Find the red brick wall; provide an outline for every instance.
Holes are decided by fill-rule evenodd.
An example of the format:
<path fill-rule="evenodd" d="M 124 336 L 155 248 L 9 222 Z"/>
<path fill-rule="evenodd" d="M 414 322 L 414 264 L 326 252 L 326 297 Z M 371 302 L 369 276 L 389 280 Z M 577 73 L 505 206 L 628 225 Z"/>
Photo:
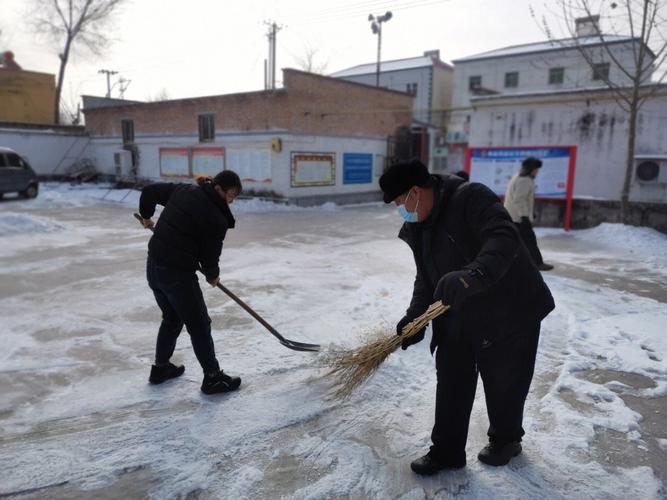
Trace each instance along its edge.
<path fill-rule="evenodd" d="M 90 109 L 85 111 L 87 130 L 96 135 L 121 135 L 121 119 L 134 119 L 135 134 L 198 134 L 197 114 L 213 112 L 216 131 L 253 131 L 278 129 L 315 134 L 336 134 L 354 136 L 385 136 L 393 134 L 397 127 L 410 125 L 411 119 L 412 97 L 404 93 L 377 89 L 371 87 L 294 70 L 284 70 L 284 89 L 277 90 L 177 100 L 119 107 Z"/>

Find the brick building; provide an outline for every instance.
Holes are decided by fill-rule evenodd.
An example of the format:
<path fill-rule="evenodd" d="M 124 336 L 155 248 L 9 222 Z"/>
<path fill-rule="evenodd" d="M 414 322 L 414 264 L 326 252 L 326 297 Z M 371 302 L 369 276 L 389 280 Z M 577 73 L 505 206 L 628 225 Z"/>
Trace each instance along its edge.
<path fill-rule="evenodd" d="M 0 122 L 28 124 L 54 124 L 55 82 L 55 75 L 24 70 L 17 64 L 11 51 L 0 53 Z"/>
<path fill-rule="evenodd" d="M 105 173 L 142 179 L 190 178 L 196 175 L 214 173 L 224 168 L 238 171 L 246 188 L 257 192 L 268 191 L 302 204 L 326 201 L 349 202 L 379 198 L 377 179 L 384 166 L 388 140 L 399 128 L 409 126 L 412 118 L 412 96 L 407 93 L 378 88 L 290 69 L 283 70 L 284 88 L 274 90 L 143 103 L 83 96 L 87 130 L 91 136 L 91 148 L 98 170 Z"/>

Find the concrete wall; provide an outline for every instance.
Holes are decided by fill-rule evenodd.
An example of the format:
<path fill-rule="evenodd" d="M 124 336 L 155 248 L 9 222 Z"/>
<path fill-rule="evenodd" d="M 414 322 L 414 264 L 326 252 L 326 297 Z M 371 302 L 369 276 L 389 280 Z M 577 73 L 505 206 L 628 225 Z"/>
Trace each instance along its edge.
<path fill-rule="evenodd" d="M 0 123 L 0 146 L 12 148 L 26 159 L 39 176 L 63 174 L 67 168 L 79 160 L 93 155 L 93 151 L 90 147 L 90 140 L 81 127 L 46 127 L 36 128 L 5 125 Z"/>
<path fill-rule="evenodd" d="M 40 124 L 54 124 L 55 86 L 54 75 L 27 71 L 0 68 L 0 121 Z"/>
<path fill-rule="evenodd" d="M 139 163 L 136 176 L 142 179 L 156 181 L 169 181 L 170 177 L 160 177 L 160 148 L 223 147 L 227 150 L 231 149 L 253 151 L 260 150 L 271 152 L 272 139 L 281 139 L 282 148 L 280 152 L 272 151 L 270 157 L 272 179 L 270 183 L 243 181 L 244 189 L 258 191 L 272 191 L 281 196 L 302 204 L 322 203 L 326 201 L 347 202 L 365 201 L 379 199 L 380 192 L 377 180 L 380 174 L 386 152 L 386 139 L 373 137 L 314 136 L 314 135 L 274 131 L 256 132 L 247 133 L 221 132 L 217 134 L 214 142 L 203 145 L 199 143 L 196 135 L 173 135 L 168 137 L 153 135 L 135 135 L 135 145 L 138 150 Z M 322 186 L 291 187 L 291 152 L 335 153 L 335 186 Z M 374 165 L 371 182 L 362 184 L 343 184 L 343 157 L 344 153 L 368 153 L 373 155 Z M 92 147 L 95 163 L 100 172 L 110 175 L 115 175 L 114 154 L 122 150 L 122 138 L 117 136 L 92 139 Z"/>
<path fill-rule="evenodd" d="M 605 222 L 616 223 L 621 223 L 620 216 L 620 202 L 616 201 L 603 200 L 575 199 L 573 202 L 571 224 L 571 228 L 578 229 L 593 227 Z M 627 223 L 636 226 L 647 226 L 667 234 L 667 203 L 652 203 L 630 202 Z M 556 227 L 562 227 L 564 223 L 565 209 L 565 203 L 547 200 L 536 200 L 535 210 L 537 215 L 536 222 L 537 226 Z"/>
<path fill-rule="evenodd" d="M 628 123 L 627 115 L 607 92 L 578 92 L 547 96 L 528 96 L 521 98 L 480 98 L 472 101 L 476 109 L 470 128 L 469 147 L 570 145 L 577 146 L 577 163 L 574 188 L 574 197 L 620 200 L 624 176 L 627 149 Z M 639 115 L 636 143 L 636 155 L 667 155 L 667 89 L 660 94 L 646 102 Z M 633 190 L 634 201 L 661 201 L 645 190 Z"/>

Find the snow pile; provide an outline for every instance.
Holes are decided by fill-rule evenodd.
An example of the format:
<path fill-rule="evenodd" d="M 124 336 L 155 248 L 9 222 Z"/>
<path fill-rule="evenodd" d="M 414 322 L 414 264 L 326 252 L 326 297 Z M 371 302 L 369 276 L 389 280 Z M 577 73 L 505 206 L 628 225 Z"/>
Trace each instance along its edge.
<path fill-rule="evenodd" d="M 8 198 L 5 203 L 7 208 L 18 209 L 86 208 L 97 205 L 101 202 L 120 202 L 134 205 L 138 203 L 140 192 L 132 189 L 115 189 L 111 183 L 90 183 L 74 184 L 63 182 L 45 182 L 40 184 L 39 194 L 37 198 L 28 200 Z M 0 209 L 6 208 L 3 203 Z"/>
<path fill-rule="evenodd" d="M 38 198 L 30 200 L 21 200 L 14 203 L 10 200 L 6 201 L 14 208 L 31 209 L 54 208 L 82 208 L 94 206 L 102 202 L 114 202 L 134 207 L 138 207 L 141 191 L 136 189 L 115 189 L 112 183 L 84 184 L 75 184 L 52 182 L 40 184 L 40 193 Z M 241 199 L 234 200 L 232 207 L 233 213 L 306 212 L 316 210 L 331 212 L 340 210 L 339 206 L 331 201 L 319 206 L 305 207 L 258 198 Z"/>
<path fill-rule="evenodd" d="M 46 218 L 23 214 L 9 212 L 9 213 L 0 212 L 0 237 L 19 235 L 30 235 L 59 232 L 66 228 L 63 225 Z"/>
<path fill-rule="evenodd" d="M 598 226 L 591 229 L 572 231 L 572 235 L 581 242 L 604 244 L 621 252 L 626 251 L 633 255 L 633 257 L 656 257 L 667 258 L 667 235 L 661 233 L 651 228 L 643 227 L 628 226 L 621 224 L 603 223 Z"/>

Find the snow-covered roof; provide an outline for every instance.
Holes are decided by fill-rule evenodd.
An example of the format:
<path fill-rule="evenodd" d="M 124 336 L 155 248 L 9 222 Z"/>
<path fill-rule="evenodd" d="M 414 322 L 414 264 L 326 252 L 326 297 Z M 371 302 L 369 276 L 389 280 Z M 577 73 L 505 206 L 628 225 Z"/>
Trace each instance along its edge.
<path fill-rule="evenodd" d="M 451 69 L 450 65 L 433 56 L 420 56 L 411 58 L 386 61 L 381 62 L 380 72 L 382 73 L 425 67 L 437 66 Z M 359 65 L 330 74 L 329 76 L 336 78 L 369 74 L 376 74 L 376 62 Z"/>
<path fill-rule="evenodd" d="M 520 55 L 558 50 L 571 49 L 577 46 L 591 46 L 600 45 L 603 43 L 614 43 L 629 42 L 634 39 L 630 36 L 618 35 L 603 35 L 601 41 L 600 36 L 593 36 L 552 40 L 534 43 L 515 45 L 476 54 L 454 60 L 453 63 L 455 64 L 480 60 Z M 636 38 L 634 40 L 640 40 Z"/>

